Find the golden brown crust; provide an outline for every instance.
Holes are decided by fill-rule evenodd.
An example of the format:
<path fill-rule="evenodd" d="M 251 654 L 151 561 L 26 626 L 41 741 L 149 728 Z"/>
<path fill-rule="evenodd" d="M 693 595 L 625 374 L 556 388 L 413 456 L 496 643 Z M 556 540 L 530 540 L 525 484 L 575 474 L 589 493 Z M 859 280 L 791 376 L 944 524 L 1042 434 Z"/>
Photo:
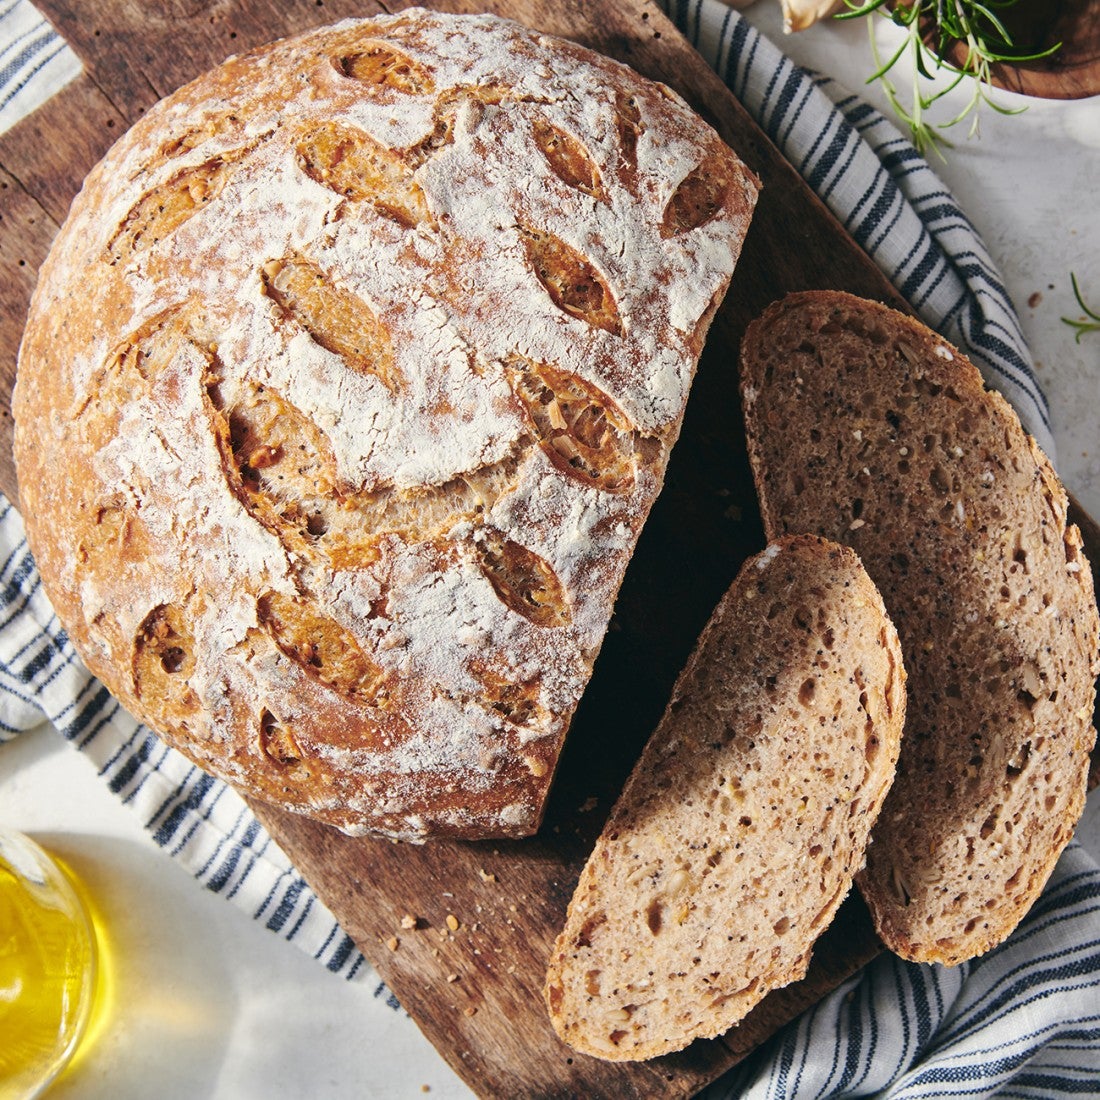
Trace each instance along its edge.
<path fill-rule="evenodd" d="M 14 405 L 21 502 L 45 586 L 84 660 L 124 703 L 195 761 L 249 793 L 350 830 L 395 835 L 526 835 L 537 827 L 562 740 L 599 648 L 625 564 L 658 489 L 711 313 L 726 288 L 755 201 L 756 181 L 679 99 L 619 65 L 503 20 L 413 12 L 319 30 L 231 60 L 151 109 L 91 173 L 42 271 L 22 347 Z"/>
<path fill-rule="evenodd" d="M 804 530 L 840 540 L 859 552 L 899 630 L 910 676 L 910 708 L 897 781 L 885 806 L 860 884 L 885 944 L 906 958 L 952 964 L 985 952 L 1009 934 L 1039 895 L 1083 808 L 1089 763 L 1100 629 L 1091 572 L 1076 527 L 1067 524 L 1067 498 L 1052 468 L 1002 396 L 986 390 L 977 368 L 927 327 L 884 306 L 835 292 L 806 292 L 775 303 L 750 328 L 743 343 L 742 388 L 750 452 L 769 536 Z"/>

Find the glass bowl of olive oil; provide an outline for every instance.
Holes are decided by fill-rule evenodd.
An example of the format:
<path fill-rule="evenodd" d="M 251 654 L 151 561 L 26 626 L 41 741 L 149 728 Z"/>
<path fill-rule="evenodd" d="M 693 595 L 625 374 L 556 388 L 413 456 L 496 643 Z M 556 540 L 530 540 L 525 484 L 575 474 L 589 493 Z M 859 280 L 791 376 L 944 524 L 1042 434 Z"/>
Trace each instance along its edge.
<path fill-rule="evenodd" d="M 0 1037 L 0 1096 L 26 1098 L 39 1096 L 72 1059 L 87 1028 L 96 991 L 98 954 L 94 924 L 77 880 L 61 861 L 24 835 L 0 828 Z"/>

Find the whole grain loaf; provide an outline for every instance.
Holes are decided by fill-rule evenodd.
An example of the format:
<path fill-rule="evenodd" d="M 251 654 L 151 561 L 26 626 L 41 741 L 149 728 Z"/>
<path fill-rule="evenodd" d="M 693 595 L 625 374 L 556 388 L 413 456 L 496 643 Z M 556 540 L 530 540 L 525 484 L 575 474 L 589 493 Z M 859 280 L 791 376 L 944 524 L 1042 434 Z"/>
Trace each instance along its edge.
<path fill-rule="evenodd" d="M 645 1059 L 680 1049 L 695 1038 L 724 1033 L 771 990 L 804 976 L 815 940 L 829 924 L 863 862 L 868 836 L 893 778 L 905 713 L 905 676 L 898 639 L 875 587 L 853 551 L 814 537 L 781 539 L 747 562 L 713 614 L 675 688 L 668 708 L 625 786 L 583 871 L 549 964 L 545 998 L 559 1036 L 578 1050 L 608 1060 Z"/>
<path fill-rule="evenodd" d="M 743 341 L 741 386 L 750 453 L 768 535 L 811 531 L 854 547 L 878 586 L 900 634 L 909 676 L 909 710 L 898 776 L 875 831 L 866 870 L 857 880 L 885 944 L 908 959 L 952 964 L 982 954 L 1009 934 L 1039 895 L 1083 808 L 1091 747 L 1100 632 L 1092 577 L 1077 528 L 1067 523 L 1067 498 L 1050 464 L 1000 394 L 986 390 L 978 371 L 963 355 L 924 325 L 882 305 L 835 292 L 806 292 L 776 302 L 750 327 Z"/>
<path fill-rule="evenodd" d="M 731 275 L 757 194 L 757 180 L 675 94 L 596 54 L 494 17 L 410 12 L 342 23 L 236 57 L 154 106 L 91 172 L 42 270 L 21 352 L 14 404 L 21 505 L 45 587 L 82 658 L 124 704 L 198 764 L 254 796 L 356 832 L 404 837 L 526 835 L 537 827 L 563 739 L 600 647 L 618 586 L 666 467 L 706 331 Z"/>

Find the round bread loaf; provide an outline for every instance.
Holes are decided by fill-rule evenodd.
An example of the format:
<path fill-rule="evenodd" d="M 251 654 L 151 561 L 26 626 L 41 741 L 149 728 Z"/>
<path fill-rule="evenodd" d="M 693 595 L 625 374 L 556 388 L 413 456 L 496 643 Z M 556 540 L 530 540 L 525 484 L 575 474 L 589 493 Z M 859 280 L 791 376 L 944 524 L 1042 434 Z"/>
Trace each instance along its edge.
<path fill-rule="evenodd" d="M 155 106 L 91 172 L 42 270 L 22 346 L 15 399 L 16 455 L 29 538 L 47 590 L 81 657 L 123 703 L 197 763 L 249 794 L 361 834 L 524 835 L 536 830 L 565 732 L 588 678 L 639 529 L 659 489 L 706 330 L 732 272 L 756 197 L 757 181 L 673 93 L 598 55 L 500 19 L 415 12 L 339 24 L 232 59 Z"/>

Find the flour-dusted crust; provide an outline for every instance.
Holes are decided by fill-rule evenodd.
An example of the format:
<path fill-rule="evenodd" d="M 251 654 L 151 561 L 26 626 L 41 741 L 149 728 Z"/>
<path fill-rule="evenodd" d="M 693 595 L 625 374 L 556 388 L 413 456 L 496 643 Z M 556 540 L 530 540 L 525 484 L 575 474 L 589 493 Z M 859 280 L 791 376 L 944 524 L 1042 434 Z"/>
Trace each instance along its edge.
<path fill-rule="evenodd" d="M 632 547 L 660 485 L 708 324 L 730 278 L 756 197 L 757 181 L 673 93 L 606 59 L 498 18 L 415 12 L 321 29 L 232 60 L 155 106 L 91 173 L 43 269 L 23 342 L 15 400 L 16 453 L 29 536 L 48 592 L 82 657 L 123 703 L 198 763 L 248 793 L 361 834 L 525 835 L 537 828 L 564 734 L 592 669 Z"/>
<path fill-rule="evenodd" d="M 1100 629 L 1091 571 L 1076 527 L 1067 522 L 1067 497 L 1051 466 L 1001 395 L 986 391 L 977 368 L 926 326 L 878 303 L 835 292 L 804 292 L 778 301 L 748 328 L 742 347 L 742 391 L 750 454 L 769 538 L 804 531 L 843 541 L 859 553 L 899 631 L 909 676 L 908 716 L 896 781 L 882 812 L 859 884 L 886 946 L 912 960 L 953 964 L 987 951 L 1013 930 L 1041 892 L 1084 807 L 1089 758 L 1096 734 L 1092 724 Z"/>

